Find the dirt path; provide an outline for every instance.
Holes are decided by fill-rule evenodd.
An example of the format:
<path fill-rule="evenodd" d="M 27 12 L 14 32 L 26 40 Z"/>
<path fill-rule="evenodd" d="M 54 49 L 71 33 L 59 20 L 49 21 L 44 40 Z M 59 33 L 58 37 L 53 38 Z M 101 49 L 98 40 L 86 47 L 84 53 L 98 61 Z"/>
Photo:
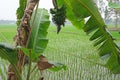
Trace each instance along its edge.
<path fill-rule="evenodd" d="M 120 32 L 120 28 L 108 28 L 108 30 L 112 31 L 116 31 Z"/>

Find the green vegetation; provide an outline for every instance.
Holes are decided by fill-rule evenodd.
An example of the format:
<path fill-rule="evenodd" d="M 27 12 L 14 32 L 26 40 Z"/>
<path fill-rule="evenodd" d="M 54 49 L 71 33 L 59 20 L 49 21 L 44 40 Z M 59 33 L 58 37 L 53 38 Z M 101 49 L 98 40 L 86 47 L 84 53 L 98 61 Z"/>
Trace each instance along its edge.
<path fill-rule="evenodd" d="M 5 25 L 0 25 L 0 42 L 4 43 L 13 44 L 14 46 L 13 42 L 13 38 L 16 34 L 16 29 L 17 29 L 16 25 L 11 24 L 13 25 L 9 25 L 5 24 L 7 25 L 3 24 Z M 5 80 L 7 80 L 6 77 L 7 79 L 6 75 L 7 77 L 6 73 L 8 69 L 8 61 L 6 61 L 0 58 L 0 79 Z"/>
<path fill-rule="evenodd" d="M 57 61 L 67 65 L 68 69 L 65 71 L 62 70 L 58 72 L 52 72 L 49 70 L 46 71 L 45 76 L 45 80 L 51 79 L 52 80 L 119 80 L 120 76 L 119 75 L 115 75 L 109 72 L 108 69 L 105 68 L 101 65 L 105 63 L 104 62 L 100 60 L 98 55 L 97 53 L 97 49 L 93 47 L 93 46 L 92 42 L 89 41 L 89 37 L 92 35 L 85 36 L 87 35 L 81 30 L 81 31 L 71 26 L 66 26 L 62 29 L 60 34 L 56 34 L 56 27 L 51 26 L 48 31 L 49 33 L 48 35 L 49 41 L 48 45 L 45 51 L 44 50 L 44 54 L 49 60 L 53 61 Z M 17 25 L 0 25 L 0 41 L 3 42 L 9 41 L 12 45 L 13 43 L 13 37 L 15 36 L 17 27 L 15 26 Z M 3 80 L 6 80 L 6 73 L 2 73 L 7 71 L 7 62 L 1 59 L 0 60 L 0 74 L 3 78 Z M 113 38 L 114 36 L 117 40 L 115 41 L 119 42 L 120 40 L 120 34 L 117 33 L 119 32 L 112 32 Z M 30 80 L 38 80 L 39 76 L 40 75 L 36 73 L 32 73 L 33 75 Z M 23 78 L 25 78 L 26 72 L 24 72 L 23 75 L 24 75 Z M 25 68 L 27 71 L 26 67 Z M 37 70 L 36 72 L 38 72 Z"/>
<path fill-rule="evenodd" d="M 10 65 L 8 68 L 8 73 L 7 71 L 8 76 L 8 80 L 38 80 L 37 78 L 39 77 L 39 80 L 42 80 L 45 78 L 49 78 L 51 72 L 49 70 L 57 71 L 61 69 L 67 70 L 66 69 L 65 63 L 68 67 L 68 70 L 60 75 L 60 74 L 56 75 L 52 78 L 50 78 L 54 80 L 58 80 L 58 78 L 65 78 L 65 80 L 67 80 L 69 74 L 70 79 L 74 80 L 79 79 L 85 80 L 89 79 L 94 80 L 98 78 L 102 79 L 101 75 L 105 73 L 108 74 L 111 72 L 115 74 L 119 74 L 120 72 L 120 49 L 118 45 L 117 46 L 117 42 L 119 42 L 119 38 L 113 38 L 113 37 L 109 32 L 105 23 L 96 5 L 93 0 L 61 0 L 63 1 L 57 0 L 52 0 L 54 6 L 54 10 L 52 10 L 53 21 L 57 26 L 57 34 L 61 29 L 60 25 L 64 26 L 65 18 L 71 22 L 76 28 L 80 29 L 82 28 L 85 33 L 83 33 L 83 31 L 79 30 L 79 31 L 75 29 L 71 26 L 70 25 L 63 29 L 61 34 L 57 35 L 56 34 L 55 28 L 51 27 L 47 33 L 47 29 L 49 26 L 49 13 L 44 9 L 38 10 L 39 2 L 39 0 L 29 0 L 31 1 L 23 0 L 19 0 L 20 5 L 16 12 L 17 14 L 17 26 L 20 26 L 17 30 L 17 34 L 14 39 L 15 44 L 14 42 L 13 44 L 13 36 L 10 41 L 8 38 L 13 35 L 11 35 L 11 33 L 15 34 L 15 32 L 9 31 L 10 29 L 5 31 L 5 32 L 1 29 L 3 32 L 0 33 L 1 35 L 1 39 L 0 48 L 0 56 L 2 59 L 6 59 L 9 61 Z M 117 77 L 111 74 L 114 77 L 104 77 L 105 80 L 113 79 L 118 79 Z M 34 78 L 36 72 L 35 71 L 36 68 L 37 68 L 40 73 L 39 75 L 38 73 L 36 78 Z M 42 74 L 47 70 L 45 69 L 49 69 L 48 72 L 46 73 L 48 76 Z M 9 47 L 10 42 L 11 40 L 11 44 L 15 45 L 15 47 Z M 116 33 L 112 32 L 113 35 L 117 36 Z M 46 38 L 48 32 L 49 32 L 48 37 L 49 39 Z M 24 66 L 27 65 L 26 62 L 28 62 L 28 67 Z M 105 67 L 108 68 L 109 71 L 106 70 Z M 87 21 L 84 20 L 88 17 Z M 48 39 L 50 43 L 48 45 Z M 62 75 L 66 76 L 64 77 L 60 76 Z M 3 45 L 4 42 L 8 42 L 4 44 Z M 47 56 L 48 58 L 50 60 L 47 60 Z M 16 56 L 16 52 L 17 50 L 17 54 Z M 54 60 L 55 62 L 51 62 Z M 23 69 L 27 68 L 27 70 Z M 60 63 L 57 62 L 58 60 Z M 66 72 L 69 71 L 70 69 L 70 72 Z M 35 68 L 33 66 L 37 67 Z M 117 25 L 117 20 L 116 23 Z M 11 53 L 13 54 L 8 54 Z M 2 67 L 1 70 L 2 72 Z M 94 72 L 94 77 L 93 75 Z M 100 77 L 97 76 L 99 75 Z M 35 79 L 30 79 L 33 78 Z"/>
<path fill-rule="evenodd" d="M 17 28 L 16 25 L 9 25 L 5 24 L 7 25 L 0 25 L 0 42 L 2 42 L 13 43 L 13 38 L 16 34 L 17 29 L 16 31 Z"/>

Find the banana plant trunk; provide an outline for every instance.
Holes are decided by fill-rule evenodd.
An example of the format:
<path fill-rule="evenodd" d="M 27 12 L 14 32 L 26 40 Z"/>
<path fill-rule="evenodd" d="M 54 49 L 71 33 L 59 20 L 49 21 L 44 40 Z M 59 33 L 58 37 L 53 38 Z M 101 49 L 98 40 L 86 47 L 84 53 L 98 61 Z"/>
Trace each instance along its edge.
<path fill-rule="evenodd" d="M 24 15 L 20 24 L 20 27 L 19 25 L 17 32 L 18 30 L 18 32 L 15 38 L 16 46 L 22 46 L 27 47 L 27 42 L 29 38 L 31 30 L 30 26 L 30 22 L 29 24 L 34 8 L 39 1 L 40 0 L 29 0 L 28 4 L 27 5 L 25 10 Z M 25 61 L 25 57 L 24 53 L 20 50 L 18 50 L 18 61 L 16 65 L 20 73 L 21 76 L 22 74 L 22 70 L 24 66 Z M 8 75 L 7 80 L 19 80 L 16 74 L 15 73 L 13 67 L 12 69 L 12 65 L 9 65 L 8 70 Z"/>

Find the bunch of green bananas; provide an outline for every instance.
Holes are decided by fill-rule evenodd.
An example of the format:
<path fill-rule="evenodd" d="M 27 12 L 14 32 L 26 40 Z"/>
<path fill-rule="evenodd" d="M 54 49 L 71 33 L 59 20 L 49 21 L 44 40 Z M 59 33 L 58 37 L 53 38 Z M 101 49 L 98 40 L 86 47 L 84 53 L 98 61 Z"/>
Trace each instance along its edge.
<path fill-rule="evenodd" d="M 52 20 L 55 25 L 56 23 L 57 29 L 57 33 L 59 33 L 61 29 L 61 25 L 65 26 L 63 25 L 65 25 L 66 13 L 66 8 L 63 4 L 60 8 L 54 8 L 50 9 L 50 13 L 52 14 Z"/>

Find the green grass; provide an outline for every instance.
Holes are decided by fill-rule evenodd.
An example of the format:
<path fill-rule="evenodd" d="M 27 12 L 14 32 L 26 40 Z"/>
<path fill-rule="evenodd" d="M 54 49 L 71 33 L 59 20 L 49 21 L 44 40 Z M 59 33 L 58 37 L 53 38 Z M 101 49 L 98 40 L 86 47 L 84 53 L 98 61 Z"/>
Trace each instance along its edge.
<path fill-rule="evenodd" d="M 120 78 L 120 76 L 119 75 L 115 75 L 109 72 L 109 70 L 108 70 L 99 64 L 103 63 L 101 59 L 100 61 L 98 54 L 97 53 L 97 49 L 93 47 L 93 42 L 90 42 L 89 39 L 90 35 L 87 36 L 82 30 L 78 30 L 75 28 L 71 26 L 67 26 L 62 28 L 61 32 L 58 34 L 56 34 L 56 28 L 52 26 L 48 29 L 48 36 L 49 42 L 47 47 L 45 51 L 44 50 L 44 54 L 49 60 L 57 62 L 60 62 L 66 65 L 67 65 L 68 69 L 69 70 L 65 70 L 67 71 L 62 70 L 58 72 L 53 72 L 49 70 L 48 69 L 45 73 L 45 80 L 119 80 Z M 0 25 L 0 40 L 1 42 L 5 42 L 7 41 L 13 44 L 13 37 L 15 36 L 16 32 L 16 25 Z M 117 33 L 119 32 L 111 32 L 113 36 L 117 39 L 116 42 L 119 42 L 120 40 L 120 34 Z M 39 76 L 38 71 L 37 72 L 32 74 L 33 75 L 31 80 L 38 80 Z M 25 74 L 26 73 L 22 74 L 25 75 Z M 3 40 L 6 39 L 5 41 Z M 2 59 L 1 61 L 3 61 Z M 6 74 L 5 72 L 4 74 Z"/>
<path fill-rule="evenodd" d="M 0 42 L 6 42 L 12 44 L 13 44 L 13 39 L 16 34 L 17 30 L 17 29 L 16 25 L 0 25 Z"/>

